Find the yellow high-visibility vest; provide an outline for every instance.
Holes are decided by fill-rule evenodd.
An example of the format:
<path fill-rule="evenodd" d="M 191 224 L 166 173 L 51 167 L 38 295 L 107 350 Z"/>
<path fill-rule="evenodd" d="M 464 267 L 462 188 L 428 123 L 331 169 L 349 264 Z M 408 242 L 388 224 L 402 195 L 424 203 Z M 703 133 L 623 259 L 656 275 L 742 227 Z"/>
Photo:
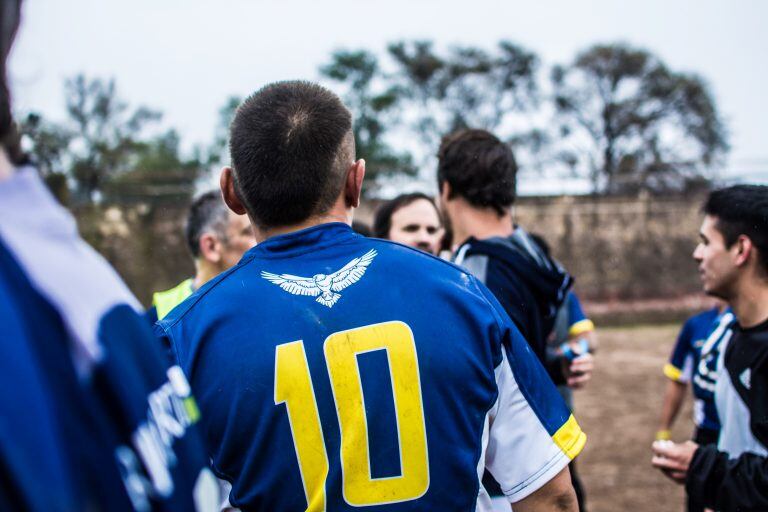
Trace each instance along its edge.
<path fill-rule="evenodd" d="M 164 317 L 173 309 L 193 293 L 193 279 L 191 278 L 182 282 L 173 288 L 165 291 L 157 292 L 153 294 L 153 306 L 156 308 L 158 320 Z"/>

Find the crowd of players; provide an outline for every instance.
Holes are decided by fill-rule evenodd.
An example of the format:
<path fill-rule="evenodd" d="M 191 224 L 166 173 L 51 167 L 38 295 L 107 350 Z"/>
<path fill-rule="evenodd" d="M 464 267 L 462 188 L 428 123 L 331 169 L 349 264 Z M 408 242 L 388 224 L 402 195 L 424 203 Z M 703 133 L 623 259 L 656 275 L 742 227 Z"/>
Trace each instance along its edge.
<path fill-rule="evenodd" d="M 594 367 L 595 332 L 572 290 L 573 278 L 550 256 L 546 241 L 512 222 L 517 167 L 509 146 L 484 130 L 465 130 L 445 136 L 438 152 L 439 209 L 430 197 L 413 193 L 384 204 L 377 213 L 371 238 L 351 230 L 365 174 L 365 161 L 356 157 L 350 112 L 332 92 L 308 82 L 276 82 L 257 91 L 240 105 L 230 129 L 231 166 L 221 170 L 221 192 L 205 194 L 193 203 L 186 230 L 197 274 L 168 291 L 155 294 L 152 308 L 145 313 L 112 269 L 78 237 L 72 216 L 57 204 L 18 145 L 4 72 L 0 84 L 0 312 L 4 327 L 0 376 L 3 420 L 0 424 L 0 510 L 353 510 L 470 510 L 585 511 L 585 499 L 573 462 L 587 441 L 572 413 L 570 390 L 587 385 Z M 718 430 L 701 418 L 694 441 L 672 444 L 667 434 L 681 402 L 679 385 L 671 384 L 654 450 L 653 464 L 687 488 L 691 509 L 768 511 L 768 188 L 739 186 L 713 191 L 705 204 L 700 244 L 695 251 L 705 291 L 726 301 L 726 307 L 687 325 L 665 373 L 677 383 L 692 381 L 702 402 L 698 417 L 718 420 Z M 19 23 L 20 1 L 4 0 L 0 23 L 3 65 Z"/>

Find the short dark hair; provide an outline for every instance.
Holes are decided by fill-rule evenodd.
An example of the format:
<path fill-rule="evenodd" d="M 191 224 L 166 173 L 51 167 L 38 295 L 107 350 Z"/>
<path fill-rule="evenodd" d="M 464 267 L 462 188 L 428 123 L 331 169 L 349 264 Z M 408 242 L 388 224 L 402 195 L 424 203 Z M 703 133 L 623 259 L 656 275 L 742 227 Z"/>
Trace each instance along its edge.
<path fill-rule="evenodd" d="M 319 85 L 302 81 L 288 81 L 270 84 L 253 94 L 240 105 L 230 128 L 230 149 L 237 192 L 255 222 L 262 227 L 285 226 L 302 222 L 314 214 L 320 214 L 329 210 L 341 191 L 349 164 L 354 158 L 354 143 L 351 114 L 336 95 Z"/>
<path fill-rule="evenodd" d="M 760 264 L 764 272 L 768 273 L 768 186 L 758 185 L 737 185 L 712 191 L 702 207 L 703 214 L 716 217 L 716 228 L 722 233 L 727 247 L 732 246 L 741 234 L 748 237 L 757 249 Z"/>
<path fill-rule="evenodd" d="M 452 189 L 449 198 L 460 196 L 474 206 L 494 209 L 500 216 L 514 203 L 515 197 L 517 166 L 511 148 L 492 134 L 484 130 L 470 129 L 456 132 L 443 138 L 438 153 L 438 183 L 441 189 L 446 181 Z"/>
<path fill-rule="evenodd" d="M 416 192 L 400 195 L 391 200 L 384 203 L 379 207 L 375 215 L 373 226 L 373 236 L 379 238 L 389 238 L 389 234 L 393 215 L 400 209 L 418 200 L 422 199 L 427 201 L 434 207 L 436 212 L 442 223 L 442 217 L 433 199 L 425 194 Z"/>
<path fill-rule="evenodd" d="M 222 242 L 226 242 L 226 228 L 229 211 L 219 191 L 212 190 L 203 194 L 194 200 L 189 209 L 185 231 L 188 247 L 194 258 L 200 258 L 200 248 L 199 244 L 201 236 L 208 232 L 213 232 L 220 238 Z"/>

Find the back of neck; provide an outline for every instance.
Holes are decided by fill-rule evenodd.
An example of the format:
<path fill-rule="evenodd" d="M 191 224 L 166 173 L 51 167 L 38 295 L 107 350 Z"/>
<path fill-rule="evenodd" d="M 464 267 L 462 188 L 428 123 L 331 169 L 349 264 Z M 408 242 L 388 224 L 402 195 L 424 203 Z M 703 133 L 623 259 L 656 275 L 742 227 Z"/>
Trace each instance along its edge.
<path fill-rule="evenodd" d="M 322 224 L 337 222 L 351 224 L 352 220 L 352 210 L 350 209 L 342 212 L 335 209 L 323 215 L 313 216 L 299 223 L 285 226 L 260 227 L 253 223 L 251 224 L 258 244 L 272 237 L 302 230 Z"/>
<path fill-rule="evenodd" d="M 492 208 L 482 209 L 469 207 L 464 209 L 451 218 L 453 224 L 454 236 L 454 240 L 458 246 L 470 237 L 482 240 L 494 237 L 509 237 L 514 231 L 514 226 L 512 220 L 511 212 L 507 211 L 501 216 Z"/>

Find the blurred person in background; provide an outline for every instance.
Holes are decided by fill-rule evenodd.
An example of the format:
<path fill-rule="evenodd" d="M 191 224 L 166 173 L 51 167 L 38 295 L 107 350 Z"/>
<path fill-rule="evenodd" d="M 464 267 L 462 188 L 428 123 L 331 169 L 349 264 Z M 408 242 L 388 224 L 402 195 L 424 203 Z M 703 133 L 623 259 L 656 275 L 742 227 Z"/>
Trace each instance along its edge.
<path fill-rule="evenodd" d="M 140 305 L 114 271 L 77 233 L 75 220 L 51 195 L 39 175 L 20 150 L 11 115 L 6 63 L 20 19 L 20 1 L 4 0 L 0 2 L 0 53 L 2 60 L 0 82 L 0 312 L 3 325 L 0 346 L 0 510 L 35 511 L 218 510 L 218 484 L 210 471 L 196 423 L 200 416 L 185 377 L 178 365 L 169 368 L 139 311 Z"/>
<path fill-rule="evenodd" d="M 191 203 L 185 229 L 186 240 L 195 264 L 195 276 L 187 279 L 171 289 L 153 294 L 152 306 L 147 313 L 152 322 L 163 318 L 174 308 L 215 276 L 233 266 L 240 260 L 244 253 L 255 245 L 255 238 L 247 216 L 236 214 L 227 208 L 219 190 L 205 192 Z"/>
<path fill-rule="evenodd" d="M 440 213 L 432 198 L 422 193 L 410 193 L 401 195 L 381 205 L 376 213 L 373 226 L 373 236 L 390 240 L 419 249 L 435 256 L 439 253 L 444 233 L 443 225 Z"/>
<path fill-rule="evenodd" d="M 460 244 L 454 255 L 454 262 L 464 267 L 489 288 L 519 329 L 554 382 L 572 387 L 582 387 L 590 379 L 593 368 L 593 357 L 589 352 L 579 353 L 565 366 L 547 364 L 547 339 L 554 326 L 557 313 L 564 302 L 572 285 L 572 277 L 535 242 L 525 230 L 513 223 L 511 208 L 515 198 L 517 166 L 511 148 L 488 131 L 471 129 L 453 133 L 444 138 L 438 152 L 438 185 L 440 193 L 440 204 L 451 225 L 454 242 Z M 502 494 L 499 487 L 487 473 L 483 482 L 494 497 Z"/>
<path fill-rule="evenodd" d="M 454 262 L 466 268 L 491 290 L 520 330 L 541 362 L 546 365 L 547 340 L 554 326 L 558 310 L 565 300 L 574 280 L 566 270 L 544 252 L 523 228 L 513 223 L 511 209 L 514 202 L 517 167 L 511 148 L 485 130 L 463 130 L 447 136 L 443 139 L 438 155 L 438 182 L 441 206 L 452 227 L 454 241 L 459 244 L 454 254 Z M 593 363 L 593 357 L 587 353 L 574 359 L 564 374 L 560 369 L 547 368 L 556 384 L 565 383 L 574 387 L 582 386 L 590 379 Z"/>
<path fill-rule="evenodd" d="M 547 340 L 547 367 L 555 371 L 566 372 L 571 363 L 580 356 L 587 353 L 594 354 L 597 348 L 597 341 L 594 324 L 585 314 L 578 297 L 573 290 L 570 290 L 564 302 L 558 310 L 553 328 Z M 570 466 L 572 481 L 578 499 L 580 510 L 586 511 L 586 495 L 584 487 L 577 472 L 575 459 Z M 569 409 L 574 412 L 573 388 L 562 382 L 557 388 Z M 530 233 L 530 237 L 544 252 L 547 256 L 551 257 L 550 247 L 543 237 L 534 233 Z"/>
<path fill-rule="evenodd" d="M 733 310 L 736 320 L 724 335 L 721 342 L 714 397 L 721 428 L 717 444 L 703 445 L 690 441 L 680 444 L 665 440 L 654 441 L 652 464 L 678 483 L 685 484 L 689 498 L 709 508 L 724 511 L 768 510 L 768 186 L 738 185 L 711 192 L 703 207 L 705 217 L 700 230 L 700 242 L 692 255 L 699 265 L 699 271 L 705 293 L 725 300 Z"/>
<path fill-rule="evenodd" d="M 693 421 L 695 426 L 693 441 L 700 445 L 716 444 L 719 436 L 720 424 L 714 400 L 720 344 L 730 325 L 733 321 L 733 315 L 725 302 L 717 301 L 717 306 L 691 317 L 685 323 L 679 334 L 668 363 L 664 365 L 663 372 L 668 379 L 663 400 L 659 426 L 655 436 L 657 440 L 671 440 L 671 430 L 682 406 L 688 385 L 691 384 L 694 398 Z M 689 512 L 705 511 L 705 507 L 689 497 L 687 507 Z"/>

